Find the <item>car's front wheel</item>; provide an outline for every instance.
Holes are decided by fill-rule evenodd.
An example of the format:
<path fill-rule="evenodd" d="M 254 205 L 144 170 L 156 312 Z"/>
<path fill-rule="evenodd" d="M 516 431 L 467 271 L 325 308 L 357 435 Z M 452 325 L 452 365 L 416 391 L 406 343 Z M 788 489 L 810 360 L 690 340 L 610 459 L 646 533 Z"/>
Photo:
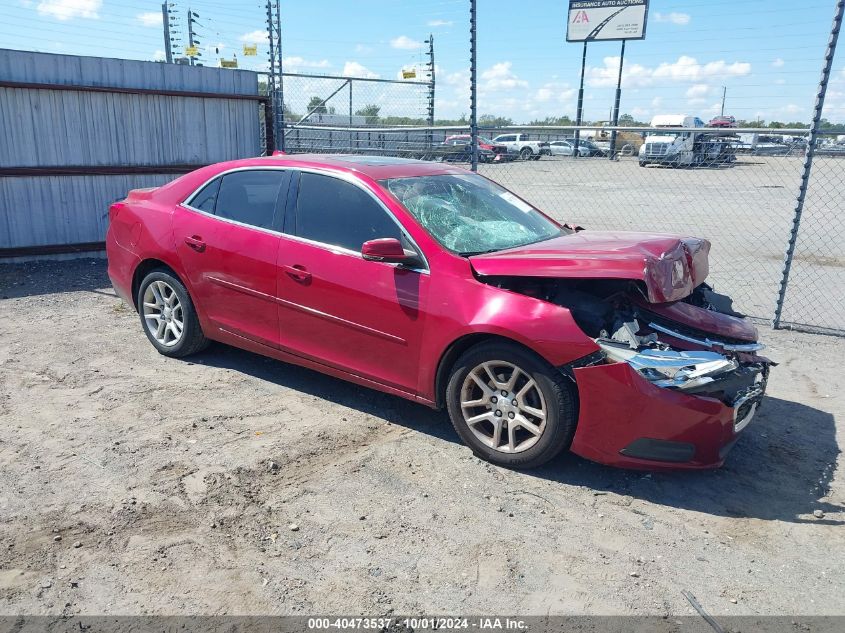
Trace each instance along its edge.
<path fill-rule="evenodd" d="M 161 354 L 171 357 L 184 357 L 202 350 L 210 343 L 203 333 L 192 301 L 185 287 L 180 280 L 167 270 L 160 269 L 152 271 L 144 277 L 139 287 L 137 298 L 138 310 L 144 331 L 151 343 Z"/>
<path fill-rule="evenodd" d="M 460 357 L 453 368 L 447 388 L 446 401 L 452 423 L 459 435 L 478 457 L 503 466 L 515 468 L 532 468 L 551 460 L 570 445 L 577 421 L 577 412 L 572 387 L 561 373 L 534 353 L 518 345 L 506 342 L 489 342 L 473 347 Z"/>

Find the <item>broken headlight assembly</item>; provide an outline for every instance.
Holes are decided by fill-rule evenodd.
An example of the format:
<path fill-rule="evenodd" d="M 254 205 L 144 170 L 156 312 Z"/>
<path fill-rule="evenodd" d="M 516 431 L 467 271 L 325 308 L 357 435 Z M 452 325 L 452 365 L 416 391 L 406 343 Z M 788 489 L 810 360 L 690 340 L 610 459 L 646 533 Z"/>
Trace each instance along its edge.
<path fill-rule="evenodd" d="M 612 362 L 626 362 L 643 377 L 656 386 L 684 390 L 702 386 L 736 370 L 739 366 L 738 362 L 715 352 L 705 351 L 679 351 L 651 348 L 639 350 L 632 349 L 629 344 L 607 339 L 596 339 L 598 344 L 608 360 Z"/>

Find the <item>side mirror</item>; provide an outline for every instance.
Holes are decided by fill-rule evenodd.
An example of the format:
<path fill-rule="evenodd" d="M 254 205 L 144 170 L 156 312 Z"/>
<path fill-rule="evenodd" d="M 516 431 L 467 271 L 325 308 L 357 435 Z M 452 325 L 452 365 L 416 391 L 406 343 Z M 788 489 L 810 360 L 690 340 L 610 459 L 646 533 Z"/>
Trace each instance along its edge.
<path fill-rule="evenodd" d="M 418 255 L 414 252 L 403 248 L 400 241 L 395 238 L 382 238 L 367 241 L 363 244 L 361 250 L 363 259 L 370 261 L 376 261 L 388 263 L 411 264 L 418 262 Z"/>

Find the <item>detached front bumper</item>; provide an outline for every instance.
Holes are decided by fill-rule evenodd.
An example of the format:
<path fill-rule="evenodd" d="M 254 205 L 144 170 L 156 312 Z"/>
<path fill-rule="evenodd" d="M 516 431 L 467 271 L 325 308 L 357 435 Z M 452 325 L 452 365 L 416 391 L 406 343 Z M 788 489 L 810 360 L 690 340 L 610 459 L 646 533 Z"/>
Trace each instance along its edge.
<path fill-rule="evenodd" d="M 754 415 L 765 388 L 765 380 L 755 391 L 736 396 L 730 406 L 713 397 L 690 394 L 652 384 L 627 363 L 619 362 L 577 368 L 573 370 L 579 393 L 580 404 L 579 421 L 570 450 L 584 458 L 610 465 L 638 469 L 702 469 L 719 467 L 742 431 Z"/>

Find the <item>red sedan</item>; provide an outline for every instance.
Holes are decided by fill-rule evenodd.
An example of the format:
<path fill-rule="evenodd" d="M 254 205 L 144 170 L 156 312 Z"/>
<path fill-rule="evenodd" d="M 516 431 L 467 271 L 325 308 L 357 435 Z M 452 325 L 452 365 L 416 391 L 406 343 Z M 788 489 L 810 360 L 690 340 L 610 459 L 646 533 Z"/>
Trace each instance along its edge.
<path fill-rule="evenodd" d="M 239 160 L 205 167 L 156 189 L 135 190 L 109 209 L 108 270 L 116 292 L 139 312 L 142 328 L 154 347 L 165 356 L 182 357 L 198 352 L 213 340 L 300 365 L 437 408 L 446 408 L 457 433 L 479 457 L 510 467 L 535 467 L 567 449 L 595 461 L 632 468 L 718 467 L 762 400 L 769 368 L 755 329 L 731 308 L 731 300 L 707 286 L 709 242 L 701 239 L 657 234 L 591 231 L 559 224 L 517 196 L 479 175 L 447 165 L 383 157 L 298 155 Z"/>

